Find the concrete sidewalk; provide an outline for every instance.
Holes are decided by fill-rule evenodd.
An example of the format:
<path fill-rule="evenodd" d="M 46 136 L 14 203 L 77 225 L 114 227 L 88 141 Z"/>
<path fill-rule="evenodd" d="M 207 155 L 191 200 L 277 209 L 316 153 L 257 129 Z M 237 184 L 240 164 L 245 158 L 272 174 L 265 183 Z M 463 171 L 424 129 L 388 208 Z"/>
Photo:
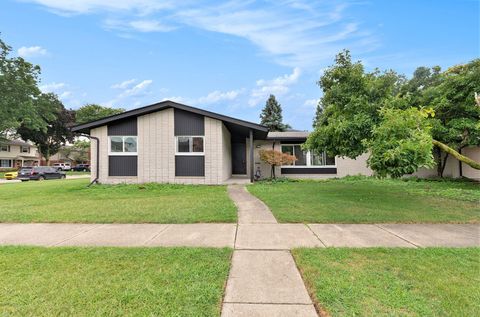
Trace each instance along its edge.
<path fill-rule="evenodd" d="M 435 247 L 469 247 L 480 246 L 480 225 L 472 224 L 307 224 L 237 224 L 220 224 L 72 224 L 50 223 L 30 223 L 22 224 L 0 223 L 0 245 L 77 246 L 181 246 L 204 247 L 228 247 L 240 250 L 287 250 L 300 247 Z"/>

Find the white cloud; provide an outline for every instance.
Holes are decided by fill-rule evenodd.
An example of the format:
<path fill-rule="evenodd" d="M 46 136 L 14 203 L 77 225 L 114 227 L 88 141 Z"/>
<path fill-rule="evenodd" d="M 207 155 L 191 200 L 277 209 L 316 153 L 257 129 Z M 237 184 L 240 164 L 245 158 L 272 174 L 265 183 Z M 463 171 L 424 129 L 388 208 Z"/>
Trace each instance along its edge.
<path fill-rule="evenodd" d="M 141 32 L 167 32 L 171 31 L 176 28 L 168 25 L 162 24 L 160 22 L 152 20 L 136 20 L 138 21 L 133 21 L 129 22 L 129 25 L 136 30 L 140 31 Z"/>
<path fill-rule="evenodd" d="M 45 93 L 50 92 L 54 92 L 56 93 L 66 87 L 66 84 L 64 83 L 59 83 L 53 82 L 51 83 L 39 86 L 39 89 L 43 92 Z"/>
<path fill-rule="evenodd" d="M 218 91 L 214 91 L 203 97 L 198 98 L 196 103 L 201 104 L 209 104 L 214 103 L 225 100 L 231 100 L 229 101 L 236 99 L 242 92 L 242 90 L 234 90 L 226 92 L 222 92 L 217 90 Z"/>
<path fill-rule="evenodd" d="M 193 98 L 178 96 L 173 96 L 161 99 L 163 101 L 168 100 L 186 104 L 194 106 L 203 106 L 217 103 L 223 101 L 232 101 L 238 98 L 244 91 L 244 89 L 237 89 L 239 90 L 234 90 L 223 92 L 218 90 L 211 92 L 205 96 L 202 96 L 197 98 Z"/>
<path fill-rule="evenodd" d="M 266 100 L 270 94 L 276 95 L 277 97 L 283 95 L 287 94 L 290 90 L 290 86 L 297 82 L 301 74 L 300 68 L 294 68 L 292 73 L 288 74 L 269 80 L 261 79 L 256 82 L 256 88 L 252 89 L 250 96 L 249 102 L 248 102 L 250 106 L 256 106 L 261 102 Z"/>
<path fill-rule="evenodd" d="M 127 33 L 134 31 L 146 33 L 149 32 L 168 32 L 177 28 L 173 26 L 161 23 L 155 20 L 133 20 L 133 21 L 114 19 L 108 19 L 104 21 L 103 26 L 108 30 L 115 30 Z"/>
<path fill-rule="evenodd" d="M 149 79 L 144 80 L 137 84 L 134 84 L 138 81 L 135 79 L 130 79 L 117 84 L 112 85 L 111 88 L 123 90 L 119 94 L 112 99 L 103 104 L 110 107 L 116 106 L 120 104 L 134 105 L 139 103 L 138 99 L 150 93 L 148 89 L 153 82 L 153 80 Z"/>
<path fill-rule="evenodd" d="M 128 79 L 130 80 L 126 80 L 120 83 L 115 84 L 111 86 L 111 88 L 116 89 L 125 89 L 130 86 L 138 80 L 134 79 Z"/>
<path fill-rule="evenodd" d="M 169 8 L 171 8 L 175 2 L 166 0 L 161 1 L 153 0 L 77 0 L 73 1 L 57 0 L 31 0 L 29 1 L 43 5 L 60 14 L 77 14 L 94 13 L 100 11 L 104 11 L 108 12 L 113 11 L 133 11 L 137 13 L 145 14 Z"/>
<path fill-rule="evenodd" d="M 46 49 L 41 47 L 42 46 L 32 46 L 28 47 L 22 46 L 24 47 L 20 47 L 17 52 L 19 56 L 24 57 L 28 57 L 43 56 L 47 54 L 47 50 Z"/>
<path fill-rule="evenodd" d="M 307 99 L 306 101 L 305 99 L 304 106 L 307 106 L 316 108 L 318 104 L 319 100 L 320 99 Z"/>
<path fill-rule="evenodd" d="M 304 0 L 272 1 L 262 2 L 261 6 L 255 1 L 230 1 L 218 4 L 207 1 L 101 0 L 68 1 L 60 0 L 26 0 L 43 5 L 56 12 L 73 14 L 104 13 L 109 18 L 103 21 L 106 28 L 121 32 L 121 36 L 132 37 L 131 32 L 168 32 L 179 26 L 184 25 L 204 30 L 226 34 L 246 39 L 259 48 L 261 52 L 279 64 L 291 67 L 321 67 L 337 53 L 347 47 L 358 54 L 369 52 L 378 47 L 377 39 L 368 30 L 361 28 L 362 24 L 345 12 L 351 4 L 327 1 L 310 1 Z M 355 5 L 366 5 L 356 1 Z"/>

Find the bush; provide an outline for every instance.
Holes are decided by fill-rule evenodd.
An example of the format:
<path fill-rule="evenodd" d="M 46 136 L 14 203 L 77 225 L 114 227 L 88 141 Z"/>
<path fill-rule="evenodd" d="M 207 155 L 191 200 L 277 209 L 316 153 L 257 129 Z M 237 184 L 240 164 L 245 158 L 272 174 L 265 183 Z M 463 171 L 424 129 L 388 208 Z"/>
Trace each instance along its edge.
<path fill-rule="evenodd" d="M 0 168 L 0 172 L 9 172 L 18 171 L 18 169 L 16 168 Z"/>

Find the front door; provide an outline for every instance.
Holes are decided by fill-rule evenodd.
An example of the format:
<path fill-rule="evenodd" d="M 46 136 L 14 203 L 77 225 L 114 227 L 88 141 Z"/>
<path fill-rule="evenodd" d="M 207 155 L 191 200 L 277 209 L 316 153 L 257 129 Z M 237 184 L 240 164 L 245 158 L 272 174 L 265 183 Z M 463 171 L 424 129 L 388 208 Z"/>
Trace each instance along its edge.
<path fill-rule="evenodd" d="M 245 175 L 246 173 L 246 146 L 245 142 L 243 143 L 232 143 L 232 174 L 241 175 Z"/>

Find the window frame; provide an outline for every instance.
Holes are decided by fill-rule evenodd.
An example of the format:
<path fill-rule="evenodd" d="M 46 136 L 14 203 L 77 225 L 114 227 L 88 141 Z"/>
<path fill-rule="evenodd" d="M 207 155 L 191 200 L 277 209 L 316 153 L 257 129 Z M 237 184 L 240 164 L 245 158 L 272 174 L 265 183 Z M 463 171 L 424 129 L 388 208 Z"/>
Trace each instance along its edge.
<path fill-rule="evenodd" d="M 175 155 L 178 156 L 204 156 L 205 154 L 205 136 L 201 135 L 178 135 L 180 136 L 175 136 Z M 190 146 L 190 150 L 192 150 L 192 151 L 186 152 L 179 152 L 178 149 L 178 139 L 181 138 L 189 138 L 191 139 Z M 203 144 L 203 151 L 201 152 L 193 152 L 193 143 L 193 138 L 202 138 Z"/>
<path fill-rule="evenodd" d="M 12 168 L 13 166 L 13 160 L 11 159 L 1 159 L 0 162 L 0 167 L 3 168 Z M 9 162 L 9 166 L 2 166 L 3 161 L 7 161 Z"/>
<path fill-rule="evenodd" d="M 4 145 L 0 145 L 0 152 L 10 152 L 10 145 L 6 144 Z M 6 150 L 4 150 L 1 148 L 6 148 Z"/>
<path fill-rule="evenodd" d="M 24 145 L 20 146 L 20 153 L 30 153 L 30 146 L 22 146 Z M 27 151 L 24 151 L 24 149 L 27 149 Z"/>
<path fill-rule="evenodd" d="M 138 136 L 134 136 L 130 135 L 122 136 L 116 135 L 115 135 L 108 136 L 108 155 L 111 156 L 136 156 L 138 155 L 139 145 L 138 140 Z M 111 145 L 112 137 L 118 137 L 122 138 L 122 152 L 112 152 L 111 147 Z M 136 152 L 125 152 L 125 139 L 127 138 L 135 138 L 136 142 Z"/>
<path fill-rule="evenodd" d="M 292 165 L 282 165 L 281 168 L 332 168 L 336 168 L 337 166 L 337 159 L 338 158 L 334 157 L 335 163 L 334 165 L 312 165 L 311 162 L 311 151 L 307 149 L 306 158 L 306 165 L 295 165 L 295 161 Z M 293 150 L 293 152 L 295 152 L 295 146 L 303 145 L 301 144 L 283 144 L 283 142 L 280 146 L 280 150 L 283 154 L 283 146 L 291 146 Z M 325 154 L 322 155 L 326 155 L 325 151 L 321 152 Z M 291 154 L 295 156 L 295 153 Z"/>

